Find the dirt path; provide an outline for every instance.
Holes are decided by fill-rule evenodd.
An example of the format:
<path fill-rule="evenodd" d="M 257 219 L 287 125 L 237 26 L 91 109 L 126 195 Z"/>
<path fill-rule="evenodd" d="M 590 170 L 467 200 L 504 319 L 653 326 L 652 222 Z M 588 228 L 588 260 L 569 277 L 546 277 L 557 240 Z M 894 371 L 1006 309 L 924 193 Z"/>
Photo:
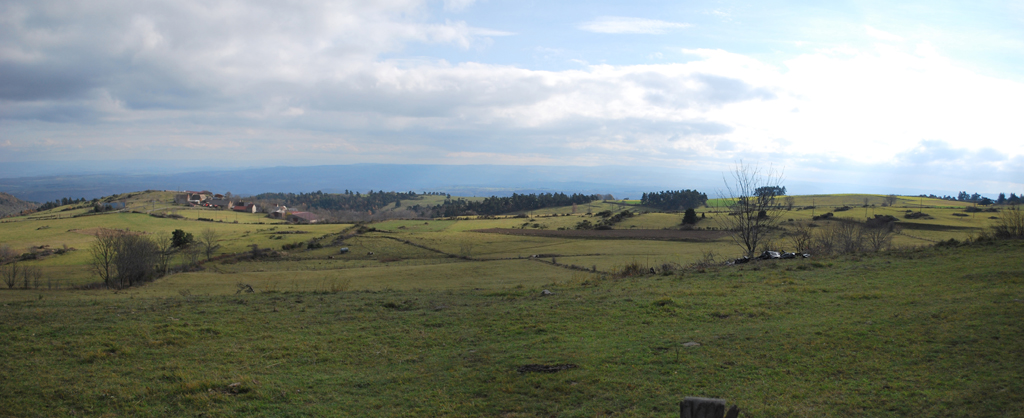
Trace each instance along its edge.
<path fill-rule="evenodd" d="M 491 233 L 523 236 L 592 239 L 632 239 L 655 240 L 688 241 L 712 241 L 728 235 L 723 231 L 677 230 L 652 230 L 630 229 L 606 230 L 554 230 L 520 229 L 492 228 L 475 230 L 471 232 Z"/>

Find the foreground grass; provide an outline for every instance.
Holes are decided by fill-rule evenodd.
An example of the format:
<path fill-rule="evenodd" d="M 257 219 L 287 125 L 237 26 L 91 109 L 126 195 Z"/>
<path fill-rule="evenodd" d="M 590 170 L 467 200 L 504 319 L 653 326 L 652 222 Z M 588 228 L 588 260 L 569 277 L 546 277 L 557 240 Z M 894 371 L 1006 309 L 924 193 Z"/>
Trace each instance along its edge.
<path fill-rule="evenodd" d="M 414 416 L 674 416 L 674 405 L 684 396 L 724 397 L 745 409 L 744 416 L 1024 416 L 1024 302 L 1024 264 L 1021 241 L 955 248 L 936 248 L 837 260 L 786 260 L 684 275 L 613 279 L 577 274 L 544 286 L 529 283 L 488 290 L 405 290 L 366 292 L 281 292 L 199 297 L 197 289 L 171 297 L 149 297 L 141 290 L 127 292 L 72 292 L 2 291 L 0 314 L 0 411 L 13 416 L 93 415 Z M 531 363 L 579 365 L 557 373 L 518 373 L 517 367 Z M 555 294 L 541 297 L 542 288 Z"/>

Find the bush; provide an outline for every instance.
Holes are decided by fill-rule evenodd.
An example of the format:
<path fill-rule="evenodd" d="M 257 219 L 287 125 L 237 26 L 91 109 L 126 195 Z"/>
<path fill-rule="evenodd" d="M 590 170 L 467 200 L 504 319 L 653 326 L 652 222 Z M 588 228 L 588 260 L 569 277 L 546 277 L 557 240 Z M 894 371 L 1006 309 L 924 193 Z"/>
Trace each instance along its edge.
<path fill-rule="evenodd" d="M 1013 206 L 1003 210 L 993 226 L 994 235 L 999 238 L 1024 238 L 1024 212 L 1017 206 Z"/>
<path fill-rule="evenodd" d="M 584 220 L 582 221 L 581 221 L 575 225 L 574 229 L 579 230 L 589 230 L 594 229 L 594 225 L 588 220 Z"/>
<path fill-rule="evenodd" d="M 191 233 L 187 233 L 180 229 L 177 229 L 172 232 L 172 246 L 175 248 L 182 248 L 186 247 L 194 241 L 194 237 Z"/>
<path fill-rule="evenodd" d="M 620 276 L 625 277 L 641 275 L 649 273 L 649 269 L 646 268 L 637 261 L 633 260 L 622 267 L 621 269 L 617 269 L 616 273 Z"/>

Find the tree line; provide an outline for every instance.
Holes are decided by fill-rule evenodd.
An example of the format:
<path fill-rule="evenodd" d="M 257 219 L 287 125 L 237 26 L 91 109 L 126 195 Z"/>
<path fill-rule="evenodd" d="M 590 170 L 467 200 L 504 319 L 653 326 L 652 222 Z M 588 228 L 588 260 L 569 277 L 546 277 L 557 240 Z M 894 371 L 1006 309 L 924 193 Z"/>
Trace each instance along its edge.
<path fill-rule="evenodd" d="M 477 215 L 495 215 L 514 212 L 530 211 L 550 207 L 569 206 L 575 204 L 585 204 L 600 199 L 600 195 L 554 193 L 524 194 L 513 193 L 510 197 L 502 197 L 492 196 L 476 202 L 463 199 L 451 199 L 450 196 L 441 204 L 430 207 L 420 207 L 416 205 L 411 208 L 424 216 L 433 217 L 447 217 Z"/>
<path fill-rule="evenodd" d="M 397 202 L 419 198 L 415 192 L 400 192 L 370 191 L 366 194 L 345 190 L 345 193 L 324 193 L 320 191 L 308 193 L 263 193 L 254 197 L 265 203 L 281 204 L 290 207 L 300 207 L 306 209 L 318 209 L 336 211 L 368 211 L 373 212 Z"/>
<path fill-rule="evenodd" d="M 708 199 L 707 195 L 695 190 L 683 190 L 673 191 L 652 192 L 643 194 L 641 200 L 641 205 L 664 210 L 682 210 L 699 207 L 705 204 Z"/>
<path fill-rule="evenodd" d="M 265 193 L 254 196 L 264 208 L 277 204 L 309 210 L 317 210 L 325 212 L 354 212 L 375 213 L 393 204 L 395 208 L 403 207 L 417 216 L 426 217 L 447 217 L 481 215 L 493 215 L 577 204 L 584 204 L 601 199 L 603 195 L 553 193 L 523 194 L 514 193 L 507 197 L 492 196 L 479 201 L 470 201 L 460 198 L 453 198 L 450 194 L 439 192 L 426 192 L 419 194 L 414 192 L 374 191 L 363 193 L 346 190 L 336 194 L 319 191 L 308 193 Z M 445 200 L 440 204 L 432 205 L 408 204 L 427 195 L 445 196 Z"/>
<path fill-rule="evenodd" d="M 61 206 L 74 204 L 84 203 L 88 201 L 83 197 L 78 199 L 64 197 L 66 198 L 57 199 L 57 200 L 45 202 L 36 209 L 39 211 L 43 211 Z"/>
<path fill-rule="evenodd" d="M 926 195 L 922 194 L 921 197 L 927 197 L 953 201 L 972 203 L 981 205 L 1000 204 L 1009 204 L 1014 205 L 1024 203 L 1024 193 L 1020 197 L 1015 193 L 1010 193 L 1009 197 L 1004 193 L 999 193 L 997 198 L 994 200 L 988 197 L 983 196 L 978 193 L 969 193 L 965 191 L 960 191 L 956 197 L 948 195 L 942 196 L 938 196 L 934 194 Z"/>

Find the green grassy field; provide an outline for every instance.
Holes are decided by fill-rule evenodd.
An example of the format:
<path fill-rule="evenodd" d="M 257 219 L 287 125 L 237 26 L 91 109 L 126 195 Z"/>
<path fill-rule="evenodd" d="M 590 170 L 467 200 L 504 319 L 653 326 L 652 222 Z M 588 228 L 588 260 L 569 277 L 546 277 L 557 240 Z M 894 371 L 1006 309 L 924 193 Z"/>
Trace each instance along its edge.
<path fill-rule="evenodd" d="M 494 228 L 516 228 L 545 230 L 572 229 L 583 219 L 595 223 L 600 219 L 585 212 L 633 210 L 639 214 L 615 225 L 614 229 L 670 229 L 679 227 L 682 214 L 651 212 L 639 206 L 624 205 L 619 202 L 597 202 L 588 206 L 578 206 L 576 215 L 563 216 L 573 211 L 571 207 L 550 208 L 533 212 L 531 218 L 508 216 L 495 219 L 441 220 L 396 220 L 373 224 L 379 232 L 366 234 L 352 243 L 353 252 L 330 263 L 344 269 L 368 268 L 355 254 L 375 252 L 374 262 L 385 265 L 405 266 L 434 263 L 430 256 L 405 254 L 415 244 L 451 255 L 486 260 L 528 257 L 535 254 L 554 254 L 563 258 L 560 263 L 591 267 L 607 272 L 634 261 L 653 267 L 668 263 L 687 265 L 708 252 L 716 253 L 719 260 L 742 255 L 728 238 L 704 243 L 686 243 L 642 240 L 592 240 L 543 237 L 520 237 L 472 232 L 476 230 Z M 1 242 L 21 253 L 42 246 L 77 249 L 60 256 L 24 262 L 26 266 L 40 268 L 50 286 L 56 283 L 66 287 L 95 281 L 88 268 L 88 249 L 97 231 L 104 229 L 127 229 L 164 237 L 177 228 L 196 235 L 208 228 L 218 232 L 221 246 L 215 255 L 245 252 L 253 245 L 273 249 L 319 237 L 336 235 L 352 225 L 289 225 L 255 214 L 171 205 L 173 192 L 134 193 L 119 197 L 138 204 L 135 211 L 56 219 L 33 219 L 41 214 L 6 219 L 0 226 Z M 993 213 L 984 212 L 965 214 L 962 208 L 938 207 L 952 202 L 924 200 L 925 208 L 891 207 L 867 206 L 834 213 L 836 217 L 861 220 L 879 215 L 899 217 L 903 232 L 892 241 L 898 246 L 928 245 L 951 238 L 966 240 L 991 226 Z M 798 196 L 794 209 L 782 213 L 785 229 L 805 225 L 823 227 L 834 221 L 813 221 L 813 216 L 836 210 L 823 205 L 883 198 L 869 195 L 821 195 L 812 197 Z M 324 262 L 337 251 L 336 247 L 313 251 L 290 251 L 278 271 L 302 272 L 316 268 L 312 263 Z M 703 217 L 696 227 L 708 229 L 719 228 L 718 218 L 727 214 L 706 207 L 698 210 Z M 219 272 L 226 280 L 237 281 L 246 279 L 227 267 Z M 183 219 L 157 218 L 140 212 L 144 209 L 160 214 L 177 214 Z M 409 242 L 384 245 L 369 239 L 374 236 Z M 905 219 L 904 214 L 923 210 L 930 217 L 919 219 Z M 787 249 L 787 240 L 778 239 L 779 249 Z M 804 209 L 812 200 L 818 206 L 813 209 Z M 62 207 L 47 212 L 60 214 Z"/>
<path fill-rule="evenodd" d="M 878 215 L 895 215 L 901 228 L 893 251 L 665 271 L 663 265 L 684 267 L 711 254 L 720 262 L 743 254 L 729 238 L 700 242 L 503 235 L 476 231 L 491 228 L 553 230 L 600 218 L 566 207 L 535 211 L 525 218 L 387 221 L 365 225 L 288 225 L 258 215 L 171 206 L 170 196 L 138 194 L 136 211 L 178 212 L 183 220 L 128 212 L 55 219 L 11 218 L 0 224 L 0 243 L 23 253 L 42 246 L 77 250 L 18 263 L 44 272 L 42 289 L 0 289 L 0 411 L 10 416 L 350 415 L 369 416 L 674 416 L 675 404 L 685 396 L 724 397 L 744 409 L 744 416 L 1024 416 L 1024 325 L 1024 262 L 1022 241 L 984 241 L 965 246 L 931 246 L 948 239 L 973 241 L 993 223 L 988 212 L 968 214 L 947 202 L 900 201 L 893 207 L 855 206 L 834 216 L 861 220 Z M 119 291 L 67 289 L 99 280 L 89 269 L 89 247 L 100 229 L 127 229 L 165 238 L 177 228 L 197 235 L 208 227 L 218 233 L 220 247 L 200 271 L 173 274 L 144 285 Z M 785 211 L 779 246 L 788 245 L 784 235 L 802 224 L 821 229 L 839 221 L 812 218 L 871 195 L 798 196 L 794 210 Z M 683 215 L 600 201 L 590 211 L 632 209 L 639 214 L 614 226 L 624 230 L 677 229 Z M 555 373 L 519 373 L 518 367 L 530 364 L 578 366 Z M 724 212 L 702 207 L 698 228 L 715 229 Z M 237 257 L 255 246 L 279 250 L 277 256 L 255 261 Z M 623 277 L 613 273 L 632 263 L 659 274 Z M 324 248 L 281 250 L 282 246 L 312 240 L 325 244 Z M 907 210 L 931 215 L 920 219 L 904 219 Z M 251 286 L 256 293 L 238 293 L 241 285 Z"/>
<path fill-rule="evenodd" d="M 391 269 L 396 285 L 355 292 L 323 280 L 320 287 L 281 287 L 252 294 L 232 294 L 231 285 L 213 273 L 179 275 L 120 293 L 105 291 L 54 292 L 30 290 L 2 292 L 0 356 L 6 366 L 0 370 L 0 409 L 11 415 L 165 415 L 555 416 L 674 416 L 675 404 L 685 396 L 723 397 L 744 409 L 744 416 L 1020 416 L 1024 402 L 1024 329 L 1019 320 L 1024 313 L 1022 243 L 1018 241 L 956 248 L 935 248 L 823 261 L 799 260 L 768 262 L 696 273 L 616 279 L 582 273 L 558 274 L 537 262 L 509 260 L 507 282 L 478 288 L 469 279 L 503 280 L 492 272 L 473 270 L 474 261 L 449 264 L 465 284 L 445 290 L 409 287 L 422 273 Z M 531 364 L 577 366 L 557 373 L 519 373 L 518 368 Z"/>

